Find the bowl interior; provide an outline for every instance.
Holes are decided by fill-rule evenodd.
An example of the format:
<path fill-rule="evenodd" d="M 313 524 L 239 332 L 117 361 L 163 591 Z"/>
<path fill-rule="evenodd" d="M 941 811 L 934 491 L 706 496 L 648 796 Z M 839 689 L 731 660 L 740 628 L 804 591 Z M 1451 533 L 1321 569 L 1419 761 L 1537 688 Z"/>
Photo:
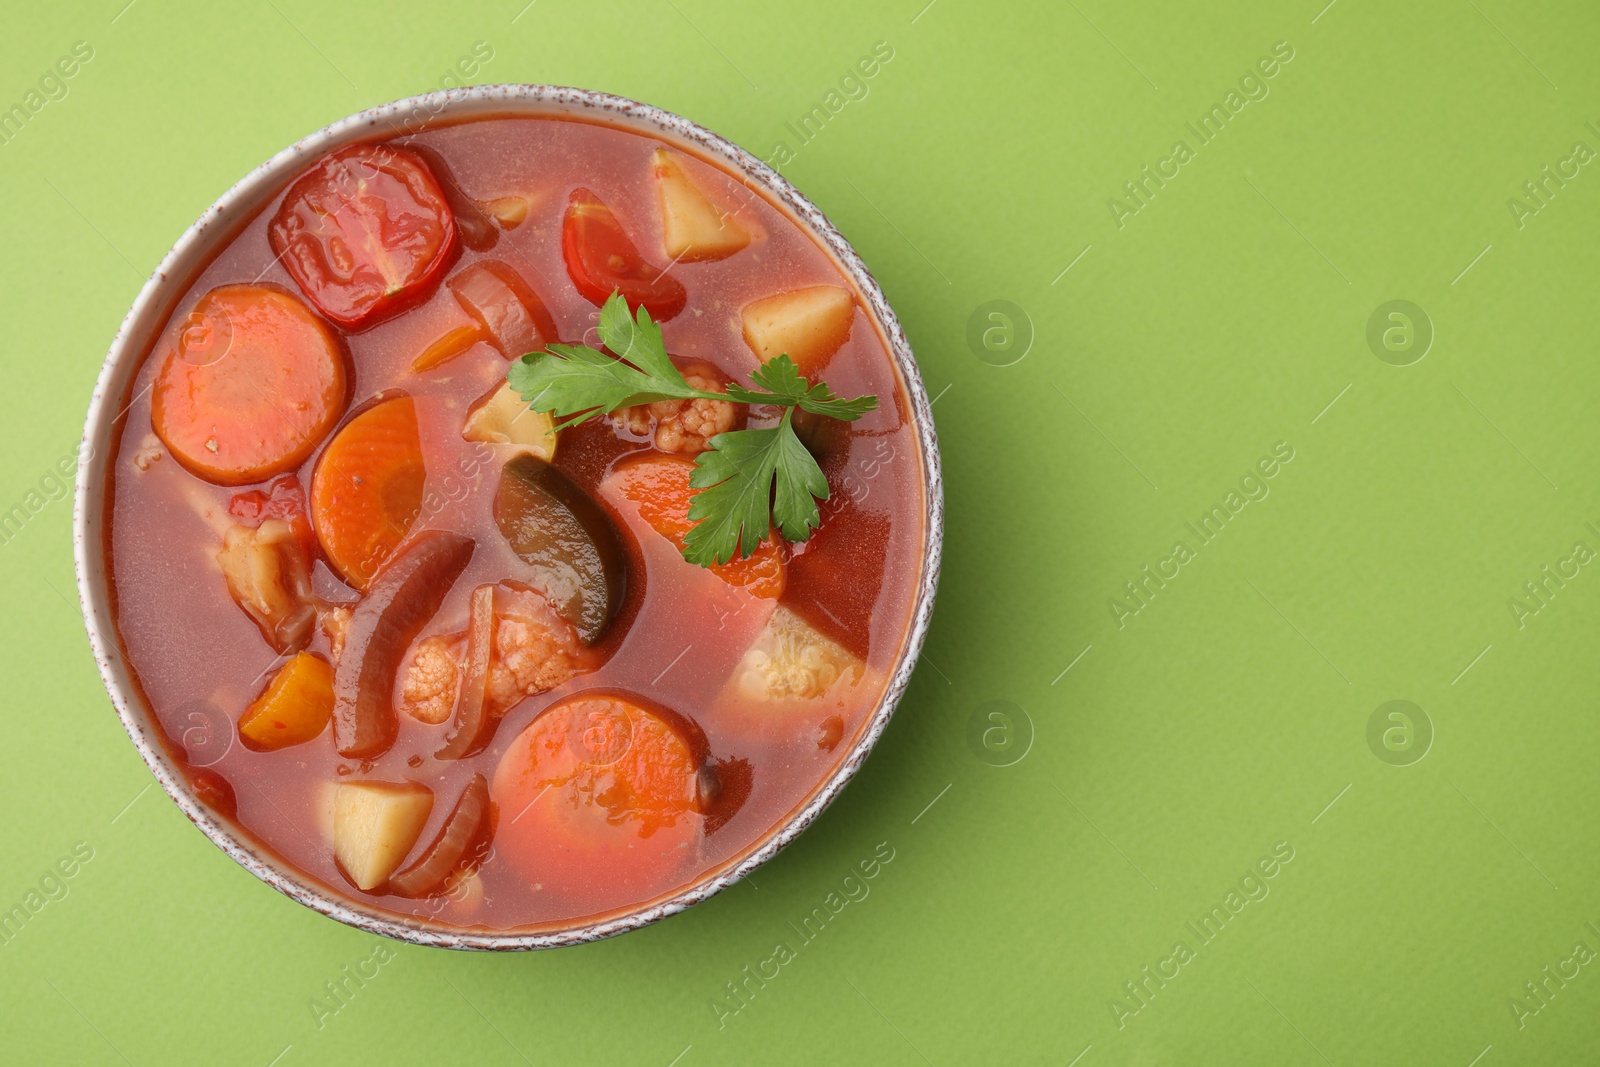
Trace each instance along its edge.
<path fill-rule="evenodd" d="M 131 739 L 167 793 L 213 842 L 263 881 L 317 912 L 371 932 L 415 943 L 467 949 L 531 949 L 591 941 L 642 926 L 707 898 L 759 866 L 797 836 L 842 790 L 880 736 L 907 684 L 931 615 L 940 559 L 943 509 L 938 452 L 927 397 L 903 330 L 869 271 L 831 223 L 783 178 L 750 154 L 685 119 L 653 107 L 592 91 L 533 85 L 508 85 L 449 90 L 401 100 L 343 119 L 293 144 L 237 182 L 182 235 L 144 286 L 114 339 L 97 383 L 86 423 L 76 484 L 74 537 L 78 586 L 90 642 L 106 688 Z M 859 289 L 870 317 L 886 342 L 909 400 L 920 453 L 925 505 L 924 553 L 911 620 L 883 697 L 836 770 L 785 820 L 744 854 L 712 870 L 686 888 L 621 915 L 530 933 L 483 933 L 419 921 L 402 921 L 308 882 L 284 862 L 211 812 L 193 796 L 128 664 L 118 636 L 107 562 L 108 476 L 120 419 L 128 407 L 131 383 L 178 302 L 214 255 L 310 161 L 348 143 L 392 137 L 475 118 L 510 115 L 554 116 L 601 122 L 664 139 L 738 177 L 806 229 Z"/>

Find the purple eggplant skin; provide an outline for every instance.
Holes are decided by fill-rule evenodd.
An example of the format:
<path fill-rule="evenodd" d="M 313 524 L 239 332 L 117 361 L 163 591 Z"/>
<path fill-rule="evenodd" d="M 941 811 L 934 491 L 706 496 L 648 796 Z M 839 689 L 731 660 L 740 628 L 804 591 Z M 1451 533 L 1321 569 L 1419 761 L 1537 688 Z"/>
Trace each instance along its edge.
<path fill-rule="evenodd" d="M 560 615 L 573 625 L 584 644 L 592 645 L 601 639 L 623 605 L 627 578 L 627 554 L 617 527 L 605 510 L 561 470 L 528 453 L 509 460 L 502 470 L 494 501 L 494 514 L 498 527 L 512 549 L 532 570 L 529 582 L 543 594 Z"/>

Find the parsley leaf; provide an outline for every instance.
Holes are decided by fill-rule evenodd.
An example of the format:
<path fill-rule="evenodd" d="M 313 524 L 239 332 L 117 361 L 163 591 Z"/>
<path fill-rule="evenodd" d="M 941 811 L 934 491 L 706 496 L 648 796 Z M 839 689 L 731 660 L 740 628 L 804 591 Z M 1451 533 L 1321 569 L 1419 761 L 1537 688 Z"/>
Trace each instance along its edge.
<path fill-rule="evenodd" d="M 763 394 L 735 385 L 728 386 L 727 396 L 746 403 L 791 403 L 811 413 L 852 421 L 877 407 L 877 397 L 869 395 L 849 400 L 838 398 L 824 382 L 813 385 L 800 374 L 798 368 L 786 353 L 762 364 L 751 376 L 753 381 L 770 392 Z"/>
<path fill-rule="evenodd" d="M 724 394 L 692 388 L 667 354 L 660 327 L 642 306 L 633 316 L 620 293 L 614 292 L 601 309 L 597 331 L 608 352 L 581 345 L 551 344 L 544 352 L 526 354 L 508 369 L 508 383 L 533 410 L 558 416 L 558 430 L 625 407 L 671 399 L 705 399 L 782 407 L 777 426 L 720 433 L 709 441 L 710 448 L 698 456 L 690 483 L 697 491 L 687 516 L 697 524 L 685 535 L 684 557 L 703 567 L 750 555 L 777 527 L 789 541 L 805 541 L 821 522 L 818 502 L 829 499 L 829 485 L 819 465 L 791 425 L 795 408 L 851 422 L 877 407 L 876 396 L 841 399 L 824 383 L 810 384 L 786 353 L 764 363 L 750 377 L 759 390 L 731 383 Z"/>
<path fill-rule="evenodd" d="M 611 354 L 583 345 L 551 344 L 544 353 L 528 353 L 508 369 L 508 382 L 534 410 L 560 416 L 557 429 L 580 423 L 597 413 L 609 413 L 622 407 L 668 399 L 726 398 L 691 387 L 667 356 L 659 326 L 652 321 L 647 310 L 640 306 L 636 320 L 629 316 L 626 302 L 615 296 L 602 309 L 598 331 Z"/>
<path fill-rule="evenodd" d="M 821 521 L 817 501 L 829 498 L 829 486 L 814 457 L 794 433 L 791 423 L 793 408 L 786 408 L 776 428 L 725 432 L 712 439 L 713 448 L 699 455 L 690 485 L 701 490 L 691 501 L 688 518 L 700 521 L 685 535 L 684 557 L 691 562 L 707 567 L 751 554 L 776 524 L 790 541 L 805 541 Z"/>

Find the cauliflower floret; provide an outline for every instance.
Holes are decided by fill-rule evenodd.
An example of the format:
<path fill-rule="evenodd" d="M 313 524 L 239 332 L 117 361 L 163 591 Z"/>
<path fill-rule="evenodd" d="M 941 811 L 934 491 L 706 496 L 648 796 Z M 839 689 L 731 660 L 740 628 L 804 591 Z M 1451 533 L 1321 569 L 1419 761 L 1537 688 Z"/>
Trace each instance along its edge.
<path fill-rule="evenodd" d="M 502 583 L 496 590 L 495 638 L 486 693 L 492 714 L 500 715 L 528 696 L 547 691 L 590 669 L 590 658 L 580 646 L 574 628 L 559 617 L 540 593 Z"/>
<path fill-rule="evenodd" d="M 310 566 L 290 524 L 280 519 L 266 519 L 257 528 L 234 523 L 225 531 L 223 548 L 215 556 L 234 600 L 257 624 L 265 638 L 280 655 L 303 650 L 309 640 L 316 613 L 310 585 Z"/>
<path fill-rule="evenodd" d="M 775 610 L 762 634 L 745 654 L 738 669 L 740 690 L 747 698 L 755 700 L 814 699 L 823 695 L 847 672 L 852 685 L 860 679 L 864 666 L 860 660 L 804 622 L 790 610 L 779 605 Z"/>
<path fill-rule="evenodd" d="M 418 647 L 406 672 L 402 687 L 402 710 L 420 721 L 431 724 L 441 723 L 450 718 L 456 702 L 459 682 L 459 660 L 464 642 L 457 638 L 434 636 L 426 639 Z"/>
<path fill-rule="evenodd" d="M 661 401 L 620 409 L 617 413 L 618 421 L 633 434 L 649 434 L 653 423 L 655 448 L 668 453 L 697 454 L 706 450 L 712 437 L 735 428 L 739 420 L 740 408 L 733 402 L 702 399 L 679 399 Z M 725 392 L 725 384 L 707 369 L 685 371 L 684 377 L 690 386 L 703 391 Z"/>
<path fill-rule="evenodd" d="M 526 697 L 551 690 L 592 667 L 592 658 L 579 644 L 575 630 L 555 613 L 543 596 L 533 590 L 502 582 L 495 590 L 494 640 L 485 697 L 492 715 L 503 715 Z M 466 632 L 428 637 L 418 645 L 402 681 L 401 709 L 424 723 L 436 724 L 449 720 L 457 703 L 462 664 L 468 644 Z"/>
<path fill-rule="evenodd" d="M 330 645 L 330 657 L 336 664 L 342 654 L 352 613 L 351 606 L 323 603 L 317 608 L 321 628 Z"/>

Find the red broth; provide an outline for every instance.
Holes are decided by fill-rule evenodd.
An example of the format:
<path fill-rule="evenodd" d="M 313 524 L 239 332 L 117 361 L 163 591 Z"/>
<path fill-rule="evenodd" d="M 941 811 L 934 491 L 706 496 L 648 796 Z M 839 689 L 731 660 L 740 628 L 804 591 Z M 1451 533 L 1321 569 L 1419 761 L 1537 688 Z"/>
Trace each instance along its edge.
<path fill-rule="evenodd" d="M 880 407 L 855 423 L 836 425 L 818 450 L 832 493 L 813 539 L 789 547 L 782 597 L 758 596 L 684 560 L 676 547 L 641 518 L 641 502 L 600 486 L 615 469 L 655 453 L 651 439 L 602 420 L 562 433 L 554 463 L 608 511 L 628 546 L 628 593 L 621 612 L 598 647 L 606 658 L 598 669 L 522 701 L 505 714 L 485 751 L 461 760 L 434 759 L 448 729 L 400 714 L 396 743 L 370 763 L 340 756 L 329 728 L 309 742 L 258 752 L 239 740 L 236 724 L 283 662 L 232 598 L 215 559 L 221 536 L 200 512 L 221 513 L 243 486 L 216 486 L 188 472 L 152 436 L 151 391 L 158 359 L 151 357 L 132 382 L 112 468 L 108 548 L 120 638 L 150 707 L 200 792 L 245 835 L 330 892 L 403 920 L 477 931 L 537 933 L 635 909 L 704 879 L 755 849 L 832 775 L 877 705 L 906 636 L 924 550 L 923 474 L 906 394 L 884 341 L 850 282 L 808 233 L 761 194 L 709 162 L 679 153 L 688 176 L 753 236 L 748 246 L 718 261 L 672 263 L 669 270 L 687 291 L 687 308 L 662 326 L 669 350 L 744 382 L 759 362 L 741 334 L 741 308 L 773 293 L 822 284 L 849 289 L 857 303 L 848 339 L 821 373 L 839 395 L 877 394 Z M 349 419 L 373 398 L 399 389 L 414 398 L 427 472 L 421 513 L 411 531 L 450 530 L 475 539 L 475 553 L 417 639 L 466 630 L 470 592 L 480 584 L 529 578 L 496 526 L 491 505 L 507 446 L 465 441 L 460 430 L 469 406 L 505 378 L 509 360 L 483 343 L 436 370 L 415 373 L 410 364 L 431 341 L 467 320 L 443 281 L 487 257 L 508 263 L 545 303 L 560 339 L 596 344 L 597 308 L 577 290 L 562 257 L 562 217 L 573 189 L 586 187 L 608 204 L 647 260 L 664 266 L 661 205 L 649 175 L 655 138 L 596 123 L 520 117 L 466 121 L 399 141 L 433 150 L 472 198 L 524 197 L 530 209 L 483 254 L 466 247 L 420 300 L 355 333 L 332 327 L 348 349 Z M 695 732 L 722 771 L 723 815 L 700 821 L 669 862 L 620 880 L 603 863 L 577 878 L 542 879 L 490 841 L 472 875 L 459 871 L 449 892 L 419 899 L 359 890 L 336 863 L 329 838 L 335 783 L 365 780 L 420 783 L 436 795 L 409 862 L 433 839 L 474 774 L 494 782 L 502 757 L 540 715 L 566 697 L 599 690 L 632 694 Z M 778 603 L 861 660 L 821 697 L 753 701 L 740 678 Z M 175 308 L 176 325 L 202 296 L 222 284 L 260 282 L 305 297 L 269 243 L 268 228 L 284 196 L 281 192 L 216 255 Z M 319 559 L 311 577 L 316 595 L 351 604 L 359 595 Z M 496 838 L 521 832 L 518 813 L 496 798 L 490 821 Z M 296 473 L 308 493 L 325 437 Z M 307 650 L 331 660 L 328 636 L 317 626 Z"/>

